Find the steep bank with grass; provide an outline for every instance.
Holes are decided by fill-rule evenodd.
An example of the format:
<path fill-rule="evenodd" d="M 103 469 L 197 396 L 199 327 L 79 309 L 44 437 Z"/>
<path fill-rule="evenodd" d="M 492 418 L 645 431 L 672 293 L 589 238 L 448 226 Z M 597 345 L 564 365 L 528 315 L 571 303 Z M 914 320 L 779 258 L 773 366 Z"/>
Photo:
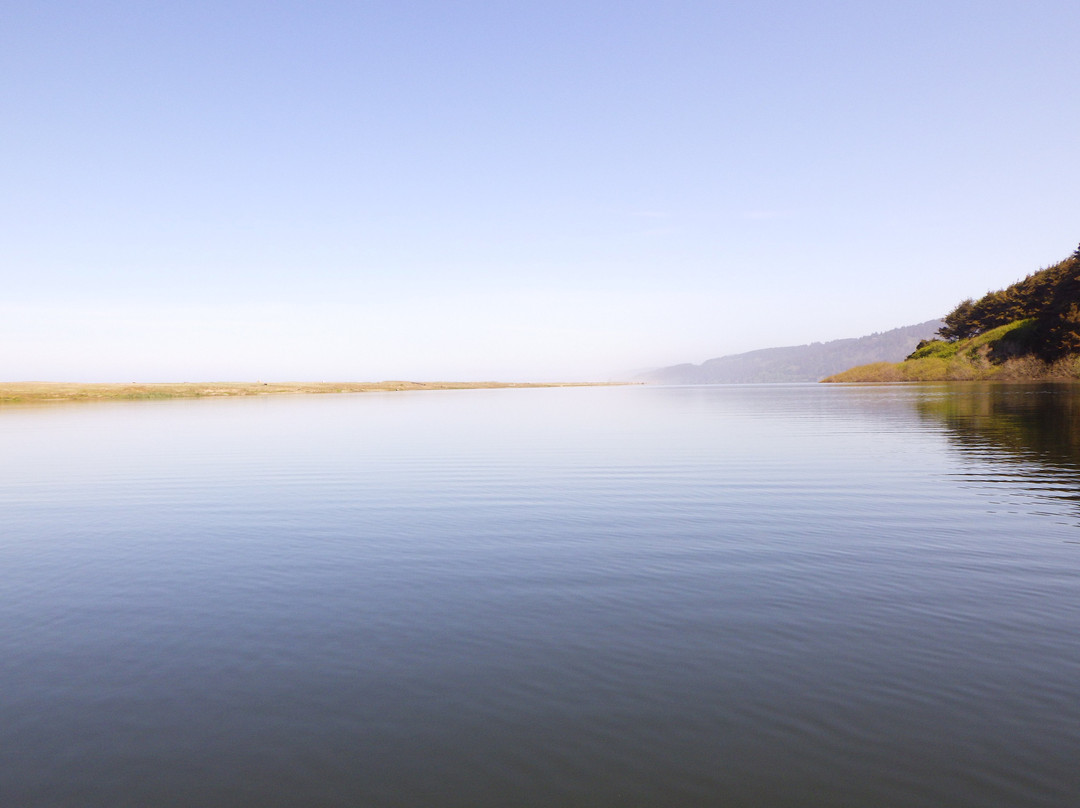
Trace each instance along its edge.
<path fill-rule="evenodd" d="M 1079 247 L 1068 259 L 1032 274 L 1005 289 L 991 292 L 978 300 L 965 300 L 945 317 L 937 339 L 923 342 L 904 361 L 897 363 L 882 362 L 859 366 L 825 378 L 824 382 L 868 382 L 986 380 L 1080 380 L 1080 251 Z"/>

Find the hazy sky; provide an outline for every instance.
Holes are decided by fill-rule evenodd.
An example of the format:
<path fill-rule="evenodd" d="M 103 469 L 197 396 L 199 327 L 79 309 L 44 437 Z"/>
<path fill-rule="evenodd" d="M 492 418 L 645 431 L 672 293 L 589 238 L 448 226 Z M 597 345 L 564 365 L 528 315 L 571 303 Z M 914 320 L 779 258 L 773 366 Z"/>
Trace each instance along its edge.
<path fill-rule="evenodd" d="M 620 2 L 279 2 L 275 0 L 0 2 L 0 380 L 421 379 L 608 379 L 639 369 L 759 348 L 855 336 L 940 317 L 961 299 L 1003 286 L 1070 254 L 1080 240 L 1080 8 L 1076 1 Z"/>

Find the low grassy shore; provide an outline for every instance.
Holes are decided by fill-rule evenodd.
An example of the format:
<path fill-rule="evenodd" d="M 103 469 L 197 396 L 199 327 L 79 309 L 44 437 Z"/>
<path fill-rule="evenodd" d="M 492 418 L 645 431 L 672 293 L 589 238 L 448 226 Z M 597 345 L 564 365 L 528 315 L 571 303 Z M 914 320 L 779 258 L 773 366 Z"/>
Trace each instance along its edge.
<path fill-rule="evenodd" d="M 312 394 L 436 390 L 602 386 L 621 383 L 539 383 L 382 381 L 378 382 L 287 382 L 137 383 L 0 382 L 0 402 L 73 401 L 124 400 L 229 397 L 283 394 Z"/>
<path fill-rule="evenodd" d="M 855 367 L 823 379 L 823 383 L 884 383 L 962 381 L 992 381 L 1013 382 L 1060 381 L 1075 382 L 1080 380 L 1080 356 L 1071 356 L 1062 361 L 1049 363 L 1033 358 L 1007 360 L 997 365 L 960 358 L 946 364 L 918 359 L 895 363 L 882 362 Z"/>

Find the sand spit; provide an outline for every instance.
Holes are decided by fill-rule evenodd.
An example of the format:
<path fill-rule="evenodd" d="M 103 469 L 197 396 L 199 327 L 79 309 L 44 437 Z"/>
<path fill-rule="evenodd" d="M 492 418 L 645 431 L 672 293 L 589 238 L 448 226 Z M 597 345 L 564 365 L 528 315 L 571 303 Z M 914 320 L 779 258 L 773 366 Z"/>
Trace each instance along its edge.
<path fill-rule="evenodd" d="M 285 394 L 316 394 L 397 391 L 602 386 L 621 383 L 535 383 L 381 381 L 377 382 L 246 382 L 176 383 L 75 383 L 53 382 L 0 382 L 0 402 L 127 400 L 226 397 Z"/>

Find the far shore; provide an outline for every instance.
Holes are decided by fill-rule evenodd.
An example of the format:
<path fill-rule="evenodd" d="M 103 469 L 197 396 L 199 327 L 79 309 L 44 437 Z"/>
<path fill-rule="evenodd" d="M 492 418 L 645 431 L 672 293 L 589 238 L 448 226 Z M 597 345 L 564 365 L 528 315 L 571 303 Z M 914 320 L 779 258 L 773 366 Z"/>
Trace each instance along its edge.
<path fill-rule="evenodd" d="M 54 382 L 0 382 L 0 403 L 68 401 L 125 400 L 234 397 L 282 394 L 315 394 L 439 390 L 578 387 L 623 385 L 629 382 L 543 383 L 386 381 L 374 382 L 260 382 L 162 383 L 76 383 Z"/>

